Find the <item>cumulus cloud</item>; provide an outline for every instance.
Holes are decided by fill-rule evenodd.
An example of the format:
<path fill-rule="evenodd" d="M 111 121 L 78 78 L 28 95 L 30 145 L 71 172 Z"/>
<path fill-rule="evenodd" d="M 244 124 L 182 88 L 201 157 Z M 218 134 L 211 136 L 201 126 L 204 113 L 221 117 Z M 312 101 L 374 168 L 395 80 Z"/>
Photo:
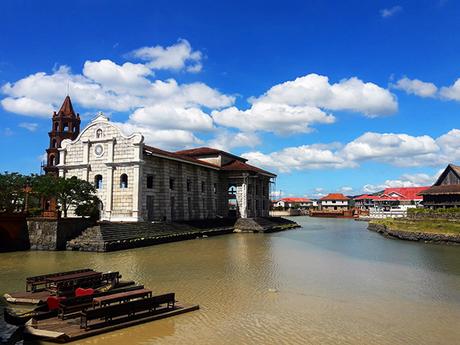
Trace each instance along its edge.
<path fill-rule="evenodd" d="M 420 136 L 411 136 L 407 134 L 379 133 L 367 132 L 345 145 L 338 143 L 306 145 L 285 148 L 271 153 L 263 153 L 259 151 L 254 151 L 243 154 L 251 163 L 282 172 L 287 172 L 295 170 L 302 170 L 334 168 L 338 169 L 359 166 L 362 162 L 375 161 L 401 167 L 436 166 L 449 163 L 460 159 L 460 130 L 453 129 L 447 133 L 435 139 L 426 135 Z"/>
<path fill-rule="evenodd" d="M 433 184 L 436 180 L 439 175 L 440 175 L 441 171 L 440 171 L 433 175 L 429 175 L 424 173 L 410 174 L 404 174 L 399 178 L 393 180 L 389 179 L 380 184 L 375 185 L 373 184 L 368 184 L 364 185 L 362 189 L 364 193 L 374 193 L 391 187 L 395 188 L 402 187 L 412 187 L 429 186 Z"/>
<path fill-rule="evenodd" d="M 22 128 L 26 129 L 31 132 L 37 131 L 38 125 L 37 123 L 23 122 L 18 125 L 18 126 Z"/>
<path fill-rule="evenodd" d="M 207 145 L 218 149 L 230 151 L 231 150 L 238 147 L 254 147 L 260 144 L 260 138 L 256 133 L 252 132 L 240 132 L 236 133 L 226 130 L 221 130 L 213 139 L 209 140 Z"/>
<path fill-rule="evenodd" d="M 387 89 L 382 88 L 375 84 L 370 82 L 365 82 L 355 77 L 341 80 L 337 83 L 331 84 L 328 77 L 316 74 L 311 74 L 273 86 L 262 96 L 251 100 L 254 105 L 261 102 L 280 104 L 287 104 L 291 106 L 308 106 L 334 110 L 349 111 L 361 113 L 371 117 L 375 116 L 386 115 L 396 112 L 398 107 L 396 99 Z"/>
<path fill-rule="evenodd" d="M 390 163 L 399 166 L 416 166 L 434 158 L 435 155 L 440 149 L 434 139 L 427 135 L 421 136 L 411 136 L 406 134 L 380 133 L 367 132 L 349 143 L 343 148 L 340 154 L 347 160 L 358 162 L 368 160 L 372 160 Z"/>
<path fill-rule="evenodd" d="M 228 127 L 232 127 L 247 131 L 255 131 L 259 130 L 268 131 L 280 134 L 284 134 L 308 132 L 312 129 L 309 127 L 313 124 L 329 124 L 335 122 L 335 117 L 324 112 L 318 108 L 307 106 L 292 106 L 285 104 L 281 104 L 258 102 L 249 109 L 242 111 L 235 107 L 231 107 L 220 111 L 213 111 L 211 115 L 216 123 Z"/>
<path fill-rule="evenodd" d="M 440 90 L 440 96 L 445 99 L 450 100 L 460 101 L 460 79 L 459 77 L 451 86 L 447 87 L 442 87 Z"/>
<path fill-rule="evenodd" d="M 355 163 L 347 161 L 341 157 L 333 150 L 324 145 L 315 144 L 313 145 L 304 145 L 297 147 L 289 147 L 269 154 L 265 154 L 259 151 L 249 152 L 242 155 L 245 158 L 249 160 L 251 164 L 262 166 L 275 169 L 281 172 L 288 172 L 294 170 L 321 169 L 324 168 L 342 168 L 355 166 Z"/>
<path fill-rule="evenodd" d="M 420 80 L 416 79 L 411 79 L 404 77 L 397 81 L 397 83 L 391 86 L 397 89 L 402 90 L 409 94 L 413 94 L 422 97 L 435 97 L 438 89 L 434 83 L 428 82 L 424 82 Z"/>
<path fill-rule="evenodd" d="M 390 8 L 385 8 L 379 11 L 382 18 L 388 18 L 393 16 L 399 13 L 403 10 L 403 7 L 399 5 L 397 5 Z"/>
<path fill-rule="evenodd" d="M 199 51 L 194 51 L 188 41 L 184 39 L 179 39 L 178 43 L 168 47 L 157 46 L 149 47 L 144 47 L 134 50 L 131 54 L 135 57 L 139 58 L 147 62 L 147 66 L 153 69 L 161 69 L 165 70 L 169 69 L 176 70 L 185 69 L 190 72 L 199 72 L 202 68 L 201 59 L 202 61 L 202 53 Z"/>

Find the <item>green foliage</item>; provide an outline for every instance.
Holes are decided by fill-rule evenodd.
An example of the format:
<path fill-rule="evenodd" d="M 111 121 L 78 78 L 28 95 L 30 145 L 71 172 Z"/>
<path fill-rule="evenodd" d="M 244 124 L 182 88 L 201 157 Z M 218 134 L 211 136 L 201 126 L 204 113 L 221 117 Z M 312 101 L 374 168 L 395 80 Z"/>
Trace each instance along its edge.
<path fill-rule="evenodd" d="M 97 207 L 99 201 L 95 195 L 96 189 L 91 183 L 74 177 L 67 179 L 50 175 L 43 175 L 41 176 L 37 176 L 34 180 L 33 191 L 45 197 L 54 197 L 61 206 L 65 218 L 67 215 L 68 209 L 72 206 L 77 209 L 79 206 L 79 215 L 86 216 L 95 215 L 91 208 Z"/>
<path fill-rule="evenodd" d="M 27 177 L 21 174 L 17 173 L 11 173 L 5 172 L 2 174 L 0 174 L 0 212 L 5 212 L 9 213 L 14 212 L 20 212 L 24 210 L 25 205 L 24 201 L 25 197 L 24 187 L 25 187 L 27 181 Z"/>
<path fill-rule="evenodd" d="M 411 214 L 430 214 L 434 215 L 438 214 L 442 215 L 449 214 L 460 214 L 460 208 L 456 207 L 458 208 L 440 208 L 436 209 L 420 208 L 412 208 L 408 209 L 408 213 Z"/>
<path fill-rule="evenodd" d="M 31 187 L 31 192 L 27 194 L 30 214 L 35 215 L 40 214 L 40 199 L 43 197 L 56 199 L 66 218 L 69 207 L 75 207 L 77 215 L 97 217 L 99 200 L 95 195 L 96 189 L 91 183 L 74 177 L 67 179 L 50 175 L 35 175 L 27 176 L 17 173 L 10 173 L 6 172 L 0 175 L 0 212 L 22 212 L 25 210 L 26 198 L 25 186 Z"/>

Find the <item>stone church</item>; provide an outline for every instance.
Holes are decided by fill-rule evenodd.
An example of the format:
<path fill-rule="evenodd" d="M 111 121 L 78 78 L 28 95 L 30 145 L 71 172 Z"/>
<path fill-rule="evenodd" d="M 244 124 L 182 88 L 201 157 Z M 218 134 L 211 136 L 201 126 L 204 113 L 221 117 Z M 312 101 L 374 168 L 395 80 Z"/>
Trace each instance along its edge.
<path fill-rule="evenodd" d="M 101 112 L 80 132 L 80 117 L 74 110 L 69 96 L 67 96 L 59 112 L 53 114 L 45 172 L 55 173 L 62 177 L 77 177 L 94 183 L 100 200 L 101 220 L 118 221 L 175 221 L 224 217 L 239 217 L 244 218 L 269 216 L 270 187 L 277 175 L 248 164 L 246 159 L 221 150 L 205 147 L 173 152 L 166 151 L 146 145 L 142 133 L 134 133 L 127 136 Z"/>

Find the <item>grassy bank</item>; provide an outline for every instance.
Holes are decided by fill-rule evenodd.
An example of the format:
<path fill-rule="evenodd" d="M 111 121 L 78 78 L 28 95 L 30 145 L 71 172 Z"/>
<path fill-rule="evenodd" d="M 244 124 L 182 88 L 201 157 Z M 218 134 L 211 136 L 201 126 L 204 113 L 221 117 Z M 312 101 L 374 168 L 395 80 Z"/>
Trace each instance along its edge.
<path fill-rule="evenodd" d="M 388 228 L 392 230 L 402 231 L 409 232 L 419 232 L 432 234 L 455 235 L 460 235 L 460 222 L 456 222 L 452 221 L 436 219 L 430 220 L 419 220 L 397 219 L 389 219 L 385 219 L 373 220 L 372 223 L 384 225 Z"/>

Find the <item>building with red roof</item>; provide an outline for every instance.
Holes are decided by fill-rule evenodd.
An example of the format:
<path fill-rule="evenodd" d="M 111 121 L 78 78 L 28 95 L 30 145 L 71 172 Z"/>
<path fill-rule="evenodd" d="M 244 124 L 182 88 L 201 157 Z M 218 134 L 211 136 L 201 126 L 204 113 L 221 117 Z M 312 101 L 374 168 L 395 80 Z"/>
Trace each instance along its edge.
<path fill-rule="evenodd" d="M 319 199 L 318 204 L 320 210 L 323 211 L 344 211 L 349 210 L 350 206 L 350 203 L 351 199 L 341 193 L 331 193 Z"/>
<path fill-rule="evenodd" d="M 285 209 L 292 208 L 300 208 L 304 209 L 309 208 L 313 206 L 313 202 L 312 200 L 308 198 L 298 197 L 285 197 L 287 198 L 282 198 L 277 200 L 273 202 L 273 207 L 277 208 L 281 207 Z"/>

